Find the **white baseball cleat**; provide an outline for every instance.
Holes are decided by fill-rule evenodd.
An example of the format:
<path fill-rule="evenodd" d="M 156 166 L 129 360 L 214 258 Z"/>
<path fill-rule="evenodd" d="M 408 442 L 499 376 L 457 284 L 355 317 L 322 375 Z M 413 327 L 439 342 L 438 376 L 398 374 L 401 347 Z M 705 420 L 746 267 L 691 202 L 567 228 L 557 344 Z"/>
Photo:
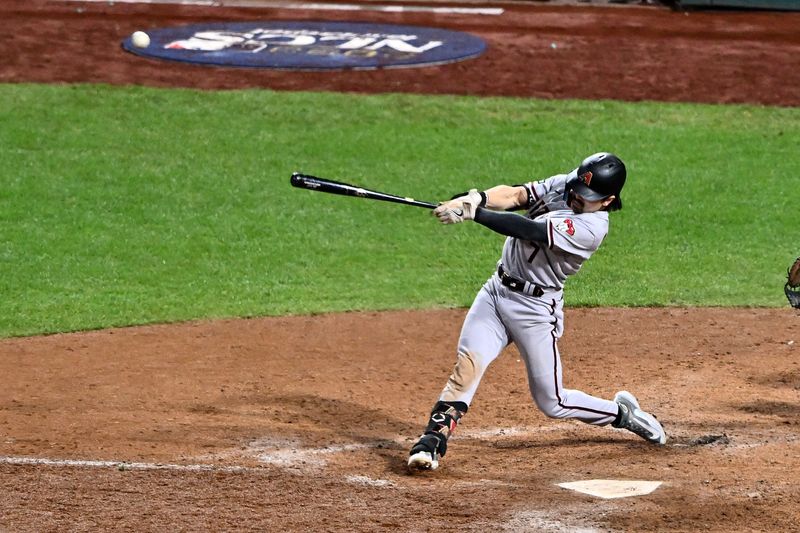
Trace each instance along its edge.
<path fill-rule="evenodd" d="M 421 436 L 417 443 L 412 447 L 408 461 L 408 469 L 412 472 L 431 471 L 437 469 L 439 464 L 439 450 L 443 448 L 442 443 L 443 436 L 435 432 L 431 432 Z M 446 450 L 446 443 L 444 446 Z"/>
<path fill-rule="evenodd" d="M 618 405 L 620 410 L 620 418 L 618 423 L 611 424 L 615 427 L 626 429 L 634 433 L 652 443 L 660 445 L 665 445 L 667 438 L 664 429 L 655 417 L 641 409 L 635 397 L 630 393 L 626 391 L 620 391 L 615 395 L 614 400 Z"/>
<path fill-rule="evenodd" d="M 438 468 L 438 461 L 435 454 L 433 454 L 427 451 L 420 451 L 411 455 L 408 460 L 408 468 L 412 471 L 431 471 Z"/>

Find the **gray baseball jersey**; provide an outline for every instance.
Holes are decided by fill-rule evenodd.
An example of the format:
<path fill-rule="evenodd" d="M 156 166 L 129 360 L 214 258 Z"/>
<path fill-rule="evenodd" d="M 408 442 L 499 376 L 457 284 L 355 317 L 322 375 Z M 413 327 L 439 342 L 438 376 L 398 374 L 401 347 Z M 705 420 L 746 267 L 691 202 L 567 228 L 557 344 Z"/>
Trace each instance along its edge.
<path fill-rule="evenodd" d="M 548 240 L 547 244 L 541 243 L 525 242 L 515 238 L 508 237 L 503 249 L 501 262 L 508 273 L 542 287 L 552 289 L 562 289 L 567 277 L 578 272 L 582 264 L 601 244 L 608 231 L 609 224 L 608 213 L 604 211 L 576 214 L 566 204 L 563 198 L 563 194 L 566 181 L 576 176 L 574 171 L 570 174 L 561 174 L 538 182 L 525 184 L 531 200 L 528 214 L 530 218 L 546 221 Z"/>

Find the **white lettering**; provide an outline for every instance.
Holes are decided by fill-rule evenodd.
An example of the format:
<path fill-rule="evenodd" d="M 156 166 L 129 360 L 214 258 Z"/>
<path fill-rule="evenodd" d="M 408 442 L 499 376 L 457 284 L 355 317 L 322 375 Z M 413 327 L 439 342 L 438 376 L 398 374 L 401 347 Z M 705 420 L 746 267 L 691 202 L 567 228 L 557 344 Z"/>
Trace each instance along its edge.
<path fill-rule="evenodd" d="M 283 35 L 275 33 L 266 33 L 258 36 L 258 41 L 265 41 L 276 40 L 271 44 L 276 44 L 292 46 L 308 46 L 314 44 L 316 41 L 315 37 L 310 35 Z M 286 41 L 285 38 L 291 38 L 291 41 Z"/>
<path fill-rule="evenodd" d="M 357 38 L 353 38 L 346 42 L 342 44 L 337 46 L 337 48 L 348 50 L 352 50 L 359 49 L 363 48 L 373 43 L 377 39 L 371 38 L 363 38 L 359 37 Z"/>
<path fill-rule="evenodd" d="M 247 32 L 204 31 L 198 32 L 188 39 L 168 43 L 165 48 L 205 51 L 218 51 L 233 47 L 247 50 L 256 53 L 273 46 L 307 47 L 323 41 L 342 42 L 335 47 L 347 51 L 374 51 L 387 48 L 404 53 L 422 53 L 442 45 L 442 41 L 432 41 L 418 47 L 409 42 L 417 39 L 416 35 L 392 35 L 372 33 L 357 34 L 352 32 L 324 32 L 309 30 L 268 29 L 258 28 Z"/>
<path fill-rule="evenodd" d="M 165 45 L 165 48 L 172 49 L 180 49 L 202 51 L 219 51 L 242 42 L 241 38 L 223 35 L 215 32 L 202 32 L 202 37 L 200 33 L 186 40 L 174 41 Z"/>
<path fill-rule="evenodd" d="M 437 47 L 443 44 L 441 41 L 432 41 L 423 46 L 419 47 L 414 46 L 404 41 L 392 39 L 385 39 L 367 47 L 371 50 L 377 50 L 384 47 L 388 47 L 400 52 L 415 53 L 422 53 L 426 51 Z"/>

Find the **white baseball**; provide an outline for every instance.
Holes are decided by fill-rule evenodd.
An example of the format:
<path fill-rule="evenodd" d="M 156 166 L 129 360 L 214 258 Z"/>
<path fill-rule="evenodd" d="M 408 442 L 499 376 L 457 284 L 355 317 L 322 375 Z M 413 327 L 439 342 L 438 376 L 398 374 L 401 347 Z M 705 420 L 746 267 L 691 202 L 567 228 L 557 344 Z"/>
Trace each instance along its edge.
<path fill-rule="evenodd" d="M 145 48 L 149 46 L 150 42 L 150 37 L 145 32 L 141 31 L 136 31 L 132 34 L 131 38 L 133 45 L 139 48 Z"/>

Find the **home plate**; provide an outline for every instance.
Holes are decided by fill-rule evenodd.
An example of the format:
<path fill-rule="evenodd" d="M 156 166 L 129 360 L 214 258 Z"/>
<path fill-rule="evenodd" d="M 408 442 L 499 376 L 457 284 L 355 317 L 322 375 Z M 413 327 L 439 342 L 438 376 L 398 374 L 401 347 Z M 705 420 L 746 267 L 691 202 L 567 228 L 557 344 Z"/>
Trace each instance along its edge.
<path fill-rule="evenodd" d="M 586 494 L 606 499 L 645 495 L 651 493 L 663 483 L 659 481 L 614 480 L 598 480 L 587 480 L 564 483 L 559 483 L 558 486 Z"/>

